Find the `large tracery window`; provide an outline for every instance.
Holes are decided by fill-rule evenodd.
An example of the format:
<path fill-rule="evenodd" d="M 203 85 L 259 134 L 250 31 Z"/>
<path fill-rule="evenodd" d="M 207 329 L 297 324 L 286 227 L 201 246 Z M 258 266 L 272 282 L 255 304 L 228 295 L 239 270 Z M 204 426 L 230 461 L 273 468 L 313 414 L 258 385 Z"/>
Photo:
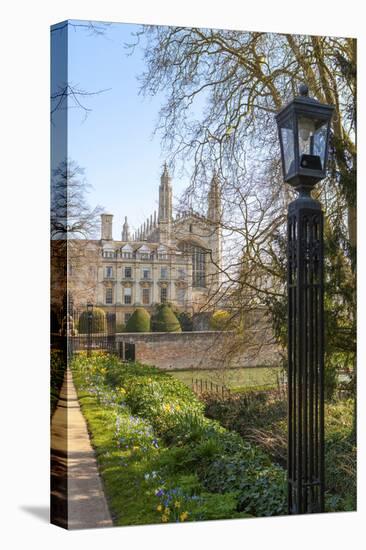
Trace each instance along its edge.
<path fill-rule="evenodd" d="M 192 243 L 183 242 L 185 243 L 180 243 L 179 248 L 183 253 L 192 255 L 192 287 L 206 287 L 206 251 L 202 248 Z"/>

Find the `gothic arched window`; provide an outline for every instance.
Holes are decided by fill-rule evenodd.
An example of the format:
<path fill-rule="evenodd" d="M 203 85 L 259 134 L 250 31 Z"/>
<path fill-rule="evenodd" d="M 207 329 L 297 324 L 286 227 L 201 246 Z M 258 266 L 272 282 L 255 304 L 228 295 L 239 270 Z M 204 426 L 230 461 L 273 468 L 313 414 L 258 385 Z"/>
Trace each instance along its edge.
<path fill-rule="evenodd" d="M 206 287 L 206 251 L 201 247 L 193 243 L 188 242 L 184 242 L 179 244 L 178 248 L 185 254 L 190 254 L 192 258 L 192 287 Z"/>

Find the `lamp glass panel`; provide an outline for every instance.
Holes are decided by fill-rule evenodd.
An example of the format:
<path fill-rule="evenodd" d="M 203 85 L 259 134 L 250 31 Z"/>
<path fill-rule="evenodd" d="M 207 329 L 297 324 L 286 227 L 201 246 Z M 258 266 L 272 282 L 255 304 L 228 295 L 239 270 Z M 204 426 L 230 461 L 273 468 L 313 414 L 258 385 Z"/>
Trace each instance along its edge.
<path fill-rule="evenodd" d="M 321 161 L 323 171 L 325 167 L 325 157 L 327 141 L 328 129 L 328 122 L 320 121 L 314 133 L 313 142 L 313 154 L 319 156 Z"/>
<path fill-rule="evenodd" d="M 298 122 L 298 130 L 299 148 L 299 152 L 300 158 L 302 154 L 309 155 L 313 154 L 312 150 L 313 138 L 316 127 L 315 126 L 315 120 L 309 118 L 303 117 L 299 117 Z"/>
<path fill-rule="evenodd" d="M 305 117 L 299 117 L 298 122 L 299 155 L 301 163 L 302 155 L 309 155 L 313 157 L 315 162 L 316 158 L 318 164 L 320 160 L 319 168 L 324 169 L 327 134 L 327 122 L 323 120 L 319 120 Z"/>
<path fill-rule="evenodd" d="M 286 176 L 293 170 L 295 161 L 294 140 L 294 133 L 291 119 L 288 119 L 281 127 L 281 137 L 283 153 L 284 163 L 284 171 Z"/>

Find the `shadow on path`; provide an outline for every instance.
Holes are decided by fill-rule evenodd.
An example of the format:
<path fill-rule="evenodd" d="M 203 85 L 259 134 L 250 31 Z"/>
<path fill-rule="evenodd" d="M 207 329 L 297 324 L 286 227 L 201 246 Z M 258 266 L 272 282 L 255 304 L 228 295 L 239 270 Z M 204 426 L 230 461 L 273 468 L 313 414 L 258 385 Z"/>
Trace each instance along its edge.
<path fill-rule="evenodd" d="M 113 526 L 98 470 L 94 452 L 91 446 L 86 424 L 81 412 L 72 378 L 71 370 L 67 369 L 61 390 L 59 401 L 51 422 L 51 523 L 55 524 L 68 529 L 78 529 Z"/>

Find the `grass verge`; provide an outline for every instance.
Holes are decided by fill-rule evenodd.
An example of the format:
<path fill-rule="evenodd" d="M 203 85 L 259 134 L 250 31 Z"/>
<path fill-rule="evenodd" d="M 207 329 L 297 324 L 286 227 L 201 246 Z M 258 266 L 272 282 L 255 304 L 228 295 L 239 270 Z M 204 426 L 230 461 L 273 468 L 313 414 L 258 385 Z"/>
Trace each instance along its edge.
<path fill-rule="evenodd" d="M 140 365 L 123 365 L 117 359 L 96 354 L 91 358 L 79 357 L 73 361 L 72 370 L 82 410 L 88 425 L 115 525 L 130 525 L 272 515 L 285 514 L 285 472 L 255 446 L 243 441 L 238 434 L 226 430 L 217 422 L 203 416 L 203 405 L 185 385 L 171 376 L 156 369 Z"/>

